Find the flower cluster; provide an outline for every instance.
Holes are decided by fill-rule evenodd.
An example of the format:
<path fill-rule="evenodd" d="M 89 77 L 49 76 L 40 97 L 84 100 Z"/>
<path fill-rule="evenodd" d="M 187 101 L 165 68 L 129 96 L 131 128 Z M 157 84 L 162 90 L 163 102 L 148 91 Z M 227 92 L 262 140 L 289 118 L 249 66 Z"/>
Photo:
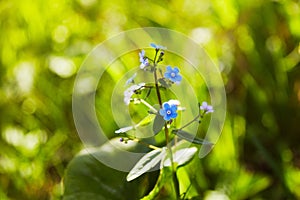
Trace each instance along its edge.
<path fill-rule="evenodd" d="M 176 66 L 172 67 L 169 65 L 166 67 L 164 73 L 158 64 L 163 60 L 165 47 L 152 43 L 149 45 L 155 49 L 155 55 L 153 60 L 146 56 L 145 50 L 141 50 L 139 53 L 140 68 L 148 72 L 154 73 L 155 81 L 155 86 L 150 84 L 145 87 L 147 85 L 145 83 L 141 83 L 135 84 L 134 78 L 136 77 L 137 73 L 133 74 L 133 76 L 126 81 L 126 85 L 133 84 L 128 88 L 124 91 L 124 104 L 129 105 L 132 100 L 137 100 L 145 105 L 150 109 L 149 114 L 154 114 L 162 116 L 165 122 L 172 123 L 172 119 L 178 118 L 178 111 L 184 110 L 184 108 L 180 107 L 180 102 L 177 100 L 170 100 L 160 104 L 160 108 L 158 111 L 143 98 L 137 98 L 133 99 L 132 96 L 135 94 L 139 94 L 141 90 L 145 89 L 149 89 L 148 94 L 151 92 L 151 88 L 155 87 L 157 95 L 159 102 L 163 102 L 160 96 L 160 88 L 168 88 L 172 86 L 173 83 L 178 84 L 182 81 L 182 77 L 179 68 Z M 214 112 L 213 107 L 204 101 L 199 107 L 199 114 L 192 122 L 196 121 L 197 118 L 202 117 L 206 114 Z M 130 126 L 119 129 L 115 133 L 124 133 L 134 129 L 134 126 Z M 159 70 L 160 74 L 157 74 Z"/>
<path fill-rule="evenodd" d="M 142 105 L 148 107 L 147 115 L 137 123 L 133 122 L 128 126 L 119 129 L 114 132 L 120 136 L 119 142 L 126 144 L 130 141 L 138 142 L 153 150 L 144 155 L 135 165 L 126 177 L 127 181 L 131 181 L 137 178 L 155 166 L 160 162 L 161 169 L 165 167 L 171 167 L 176 161 L 176 166 L 173 170 L 177 170 L 177 167 L 183 165 L 191 160 L 197 151 L 197 147 L 184 147 L 171 141 L 175 136 L 178 140 L 178 144 L 185 140 L 185 142 L 190 142 L 197 145 L 212 145 L 211 142 L 197 137 L 197 136 L 186 131 L 184 129 L 194 123 L 201 123 L 202 119 L 206 114 L 214 112 L 213 106 L 204 101 L 198 104 L 198 114 L 185 124 L 178 128 L 178 117 L 185 109 L 177 99 L 172 99 L 168 100 L 168 96 L 161 94 L 175 84 L 180 84 L 183 78 L 180 72 L 180 68 L 176 66 L 173 67 L 169 65 L 164 69 L 159 63 L 164 60 L 165 51 L 165 47 L 152 43 L 149 45 L 155 49 L 155 55 L 151 58 L 147 57 L 144 49 L 139 52 L 140 69 L 147 73 L 152 73 L 151 75 L 154 79 L 154 83 L 135 83 L 135 77 L 138 75 L 135 73 L 127 80 L 125 85 L 129 87 L 124 92 L 124 102 L 127 106 L 131 103 L 135 104 L 131 108 Z M 151 131 L 155 136 L 160 134 L 159 138 L 164 134 L 166 146 L 160 147 L 150 144 L 135 135 L 130 133 L 138 131 L 140 127 L 145 126 L 150 124 L 152 127 Z M 178 199 L 180 196 L 179 184 L 174 184 Z M 187 156 L 178 156 L 183 152 L 188 152 Z M 178 182 L 177 177 L 173 177 L 174 183 Z M 140 113 L 137 113 L 135 120 L 140 117 Z M 160 105 L 156 106 L 157 102 Z M 130 112 L 135 114 L 137 112 Z M 140 112 L 141 110 L 136 110 Z"/>

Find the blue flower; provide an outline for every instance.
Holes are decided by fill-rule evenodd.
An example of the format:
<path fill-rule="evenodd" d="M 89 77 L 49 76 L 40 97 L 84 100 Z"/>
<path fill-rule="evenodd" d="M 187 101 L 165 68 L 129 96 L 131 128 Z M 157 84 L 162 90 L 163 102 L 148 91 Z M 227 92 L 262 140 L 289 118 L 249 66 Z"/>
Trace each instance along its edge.
<path fill-rule="evenodd" d="M 163 108 L 159 110 L 160 115 L 163 116 L 164 120 L 169 121 L 171 119 L 173 119 L 177 117 L 177 106 L 175 105 L 170 105 L 170 104 L 166 102 L 163 104 Z"/>
<path fill-rule="evenodd" d="M 204 113 L 210 113 L 214 112 L 213 107 L 213 106 L 206 104 L 208 103 L 204 101 L 204 103 L 203 101 L 200 107 L 200 110 L 204 111 Z"/>
<path fill-rule="evenodd" d="M 183 76 L 179 75 L 179 69 L 176 67 L 175 66 L 173 70 L 171 67 L 172 66 L 167 66 L 166 70 L 168 70 L 164 73 L 164 77 L 178 84 L 179 84 L 182 79 L 182 77 Z"/>
<path fill-rule="evenodd" d="M 159 45 L 153 44 L 155 43 L 150 43 L 150 46 L 156 49 L 165 50 L 166 48 L 166 47 Z"/>
<path fill-rule="evenodd" d="M 143 69 L 147 66 L 149 66 L 149 61 L 147 57 L 145 56 L 145 52 L 143 49 L 140 53 L 139 51 L 139 57 L 140 61 L 141 65 L 140 63 L 140 68 Z"/>

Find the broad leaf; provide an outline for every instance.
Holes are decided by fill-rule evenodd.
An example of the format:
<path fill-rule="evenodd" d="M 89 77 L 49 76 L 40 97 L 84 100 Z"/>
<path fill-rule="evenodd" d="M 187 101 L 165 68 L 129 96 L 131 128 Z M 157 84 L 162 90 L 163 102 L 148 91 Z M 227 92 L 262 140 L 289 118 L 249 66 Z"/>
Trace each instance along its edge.
<path fill-rule="evenodd" d="M 153 131 L 155 135 L 160 132 L 165 124 L 165 121 L 161 115 L 156 115 L 155 119 L 154 120 L 153 127 Z"/>
<path fill-rule="evenodd" d="M 173 130 L 173 133 L 177 135 L 179 137 L 190 142 L 195 143 L 193 144 L 198 144 L 213 145 L 212 143 L 206 140 L 202 139 L 199 138 L 185 131 L 181 130 Z"/>
<path fill-rule="evenodd" d="M 68 165 L 64 178 L 64 200 L 84 200 L 88 199 L 99 200 L 105 199 L 106 200 L 114 200 L 139 199 L 148 193 L 154 187 L 157 177 L 158 172 L 151 172 L 145 176 L 142 177 L 131 182 L 127 182 L 126 179 L 127 172 L 123 172 L 109 167 L 98 161 L 96 158 L 109 159 L 113 161 L 118 160 L 128 166 L 125 167 L 131 169 L 133 165 L 140 158 L 123 158 L 122 154 L 119 153 L 121 149 L 129 151 L 135 150 L 139 152 L 146 150 L 147 149 L 137 149 L 141 146 L 136 143 L 127 143 L 129 144 L 120 143 L 118 137 L 110 141 L 99 148 L 89 149 L 89 153 L 82 153 L 76 156 Z M 126 159 L 131 161 L 131 162 L 125 162 Z M 128 164 L 132 162 L 132 163 L 131 166 Z"/>
<path fill-rule="evenodd" d="M 161 161 L 164 156 L 165 152 L 165 151 L 164 147 L 163 149 L 159 149 L 153 150 L 145 155 L 140 159 L 129 173 L 127 177 L 127 181 L 130 181 L 135 179 L 145 173 L 149 170 L 155 166 Z"/>
<path fill-rule="evenodd" d="M 189 147 L 191 148 L 186 148 L 180 149 L 174 152 L 173 153 L 173 161 L 175 164 L 176 162 L 178 167 L 183 165 L 189 162 L 193 157 L 197 151 L 197 148 L 195 147 Z M 164 160 L 164 167 L 168 167 L 171 166 L 171 162 L 170 155 L 168 154 L 166 154 L 166 158 Z"/>

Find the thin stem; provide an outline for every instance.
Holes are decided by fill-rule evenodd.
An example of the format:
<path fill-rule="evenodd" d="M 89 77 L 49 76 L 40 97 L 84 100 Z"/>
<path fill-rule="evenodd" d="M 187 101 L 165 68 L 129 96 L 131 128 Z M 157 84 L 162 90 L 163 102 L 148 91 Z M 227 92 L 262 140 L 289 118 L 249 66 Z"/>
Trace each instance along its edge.
<path fill-rule="evenodd" d="M 177 130 L 182 130 L 184 128 L 188 126 L 194 122 L 198 121 L 200 123 L 202 122 L 197 119 L 202 118 L 203 118 L 206 112 L 204 111 L 201 115 L 201 111 L 199 108 L 199 114 L 193 119 L 191 121 L 184 125 L 180 128 Z M 198 107 L 200 108 L 199 105 Z"/>
<path fill-rule="evenodd" d="M 150 144 L 148 144 L 136 138 L 135 138 L 133 139 L 132 140 L 141 144 L 149 148 L 156 150 L 157 149 L 162 149 L 160 148 Z"/>
<path fill-rule="evenodd" d="M 180 198 L 179 184 L 176 172 L 174 165 L 173 155 L 172 152 L 171 145 L 169 142 L 169 131 L 166 121 L 164 127 L 165 133 L 166 145 L 170 155 L 171 164 L 172 168 L 172 177 L 175 190 L 177 199 L 181 199 Z M 162 107 L 162 101 L 159 88 L 157 74 L 157 67 L 156 69 L 157 63 L 156 59 L 158 52 L 158 50 L 156 50 L 156 53 L 154 59 L 154 76 L 156 92 L 158 100 L 161 109 Z"/>
<path fill-rule="evenodd" d="M 149 109 L 155 113 L 157 113 L 157 110 L 147 102 L 143 99 L 139 99 L 139 101 L 149 108 Z"/>
<path fill-rule="evenodd" d="M 186 124 L 184 125 L 180 128 L 177 130 L 181 130 L 186 127 L 193 123 L 193 122 L 198 121 L 199 117 L 202 115 L 198 114 L 196 117 Z"/>
<path fill-rule="evenodd" d="M 155 84 L 156 92 L 158 99 L 160 107 L 161 109 L 162 107 L 162 102 L 159 88 L 158 84 L 157 73 L 156 69 L 156 65 L 155 63 L 154 74 Z"/>

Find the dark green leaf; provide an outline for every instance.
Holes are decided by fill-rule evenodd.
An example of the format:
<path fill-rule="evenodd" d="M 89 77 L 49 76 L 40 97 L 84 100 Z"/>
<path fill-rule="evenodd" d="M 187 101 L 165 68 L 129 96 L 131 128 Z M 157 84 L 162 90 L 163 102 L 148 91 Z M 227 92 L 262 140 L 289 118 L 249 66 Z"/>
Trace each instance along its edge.
<path fill-rule="evenodd" d="M 172 178 L 172 168 L 170 167 L 163 167 L 165 168 L 161 169 L 159 177 L 157 182 L 155 186 L 152 190 L 148 195 L 143 197 L 141 200 L 146 200 L 161 199 L 176 199 L 173 187 L 172 181 L 170 181 Z M 167 198 L 166 197 L 167 194 Z"/>
<path fill-rule="evenodd" d="M 137 150 L 137 146 L 136 143 L 129 144 L 120 143 L 118 138 L 115 138 L 97 149 L 89 150 L 90 153 L 81 154 L 75 157 L 69 164 L 64 177 L 64 185 L 65 189 L 64 194 L 64 200 L 84 200 L 88 199 L 99 200 L 116 200 L 139 199 L 148 193 L 154 186 L 157 176 L 157 172 L 152 172 L 147 175 L 133 181 L 127 183 L 126 178 L 127 172 L 123 172 L 109 167 L 97 160 L 96 158 L 109 159 L 113 161 L 118 160 L 128 166 L 125 167 L 130 169 L 139 158 L 122 158 L 122 154 L 119 154 L 120 149 L 127 150 Z M 130 167 L 128 162 L 123 161 L 129 159 L 133 161 Z M 151 184 L 148 184 L 149 180 Z"/>
<path fill-rule="evenodd" d="M 203 139 L 198 138 L 195 136 L 185 131 L 181 130 L 173 130 L 174 135 L 175 134 L 179 137 L 183 139 L 193 143 L 195 144 L 199 144 L 212 145 L 212 143 Z"/>
<path fill-rule="evenodd" d="M 165 124 L 165 121 L 161 115 L 156 115 L 155 120 L 154 118 L 153 129 L 154 134 L 156 134 L 160 132 Z"/>

